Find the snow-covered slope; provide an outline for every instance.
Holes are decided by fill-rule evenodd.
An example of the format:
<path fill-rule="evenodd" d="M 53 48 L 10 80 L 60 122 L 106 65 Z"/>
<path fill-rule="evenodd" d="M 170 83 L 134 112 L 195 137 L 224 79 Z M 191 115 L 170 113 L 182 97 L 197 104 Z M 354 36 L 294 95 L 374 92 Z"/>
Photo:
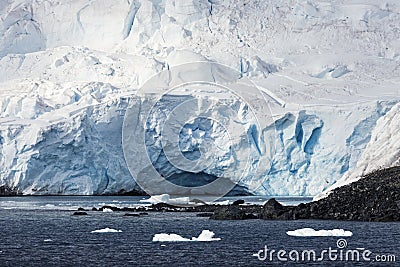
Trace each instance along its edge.
<path fill-rule="evenodd" d="M 396 104 L 386 115 L 381 117 L 377 122 L 377 123 L 371 134 L 371 139 L 358 161 L 354 170 L 345 173 L 342 178 L 338 180 L 335 184 L 316 196 L 315 199 L 319 199 L 325 197 L 334 189 L 358 180 L 367 174 L 380 169 L 389 167 L 400 166 L 400 104 Z"/>
<path fill-rule="evenodd" d="M 266 125 L 261 129 L 251 120 L 242 123 L 250 130 L 244 136 L 260 138 L 262 133 L 277 136 L 272 145 L 261 139 L 249 149 L 265 147 L 255 159 L 257 172 L 249 168 L 240 181 L 223 172 L 224 168 L 244 169 L 223 146 L 214 165 L 192 176 L 172 166 L 165 158 L 157 145 L 148 150 L 149 156 L 159 172 L 184 184 L 197 185 L 222 176 L 239 183 L 241 189 L 261 194 L 284 195 L 315 195 L 329 187 L 343 176 L 347 177 L 369 170 L 379 165 L 389 166 L 398 163 L 396 140 L 384 122 L 397 123 L 400 76 L 400 5 L 394 0 L 379 2 L 368 0 L 334 1 L 280 1 L 158 0 L 105 1 L 93 0 L 46 1 L 38 0 L 8 0 L 0 2 L 0 182 L 28 194 L 92 194 L 113 193 L 138 189 L 124 158 L 121 139 L 124 114 L 136 91 L 154 74 L 186 62 L 209 61 L 225 64 L 252 80 L 265 97 L 275 123 Z M 181 139 L 182 151 L 195 155 L 201 141 L 224 143 L 221 128 L 198 121 L 185 126 Z M 155 145 L 160 138 L 159 125 L 163 115 L 161 109 L 155 120 L 153 140 Z M 216 91 L 211 94 L 204 88 L 208 98 L 226 101 L 225 93 Z M 237 114 L 229 113 L 229 121 L 240 121 L 242 115 L 237 108 Z M 224 113 L 216 106 L 209 109 L 210 114 Z M 375 146 L 383 146 L 380 151 L 392 153 L 376 153 Z M 193 93 L 187 91 L 186 97 L 193 98 Z M 240 151 L 240 142 L 233 144 Z M 149 101 L 144 95 L 140 102 Z"/>

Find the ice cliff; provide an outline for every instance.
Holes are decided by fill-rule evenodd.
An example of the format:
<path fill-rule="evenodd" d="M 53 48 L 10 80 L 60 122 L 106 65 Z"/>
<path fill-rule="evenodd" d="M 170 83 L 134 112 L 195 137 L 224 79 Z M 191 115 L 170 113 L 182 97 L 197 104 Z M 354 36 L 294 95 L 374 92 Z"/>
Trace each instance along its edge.
<path fill-rule="evenodd" d="M 159 130 L 165 118 L 165 109 L 156 110 L 149 121 L 141 121 L 140 126 L 147 125 L 147 154 L 159 173 L 178 184 L 196 186 L 212 181 L 219 177 L 238 183 L 237 191 L 273 195 L 317 195 L 339 181 L 349 181 L 372 169 L 399 164 L 397 130 L 399 121 L 400 7 L 396 0 L 379 3 L 375 1 L 273 1 L 205 1 L 162 0 L 100 1 L 78 0 L 70 1 L 8 0 L 0 2 L 0 184 L 27 194 L 103 194 L 125 192 L 139 189 L 127 166 L 122 147 L 122 130 L 127 107 L 134 101 L 143 106 L 152 96 L 135 96 L 136 92 L 153 75 L 187 62 L 204 61 L 222 63 L 237 71 L 242 77 L 251 79 L 264 97 L 273 120 L 259 128 L 253 119 L 243 115 L 252 104 L 229 98 L 223 91 L 199 88 L 203 101 L 189 90 L 160 100 L 166 106 L 174 106 L 187 100 L 194 100 L 192 108 L 219 115 L 229 125 L 238 124 L 244 129 L 228 147 L 223 126 L 203 118 L 195 118 L 184 126 L 179 135 L 179 146 L 186 159 L 198 159 L 202 143 L 219 144 L 218 148 L 202 154 L 213 160 L 205 169 L 194 172 L 185 171 L 170 163 L 160 145 L 161 135 Z M 205 106 L 205 100 L 225 102 L 230 108 L 228 112 L 219 105 Z M 253 156 L 246 166 L 237 158 L 248 153 Z M 211 69 L 203 72 L 205 79 L 215 75 Z M 275 136 L 272 144 L 264 135 Z M 244 145 L 239 138 L 251 140 Z M 239 179 L 234 174 L 239 172 L 243 175 Z"/>

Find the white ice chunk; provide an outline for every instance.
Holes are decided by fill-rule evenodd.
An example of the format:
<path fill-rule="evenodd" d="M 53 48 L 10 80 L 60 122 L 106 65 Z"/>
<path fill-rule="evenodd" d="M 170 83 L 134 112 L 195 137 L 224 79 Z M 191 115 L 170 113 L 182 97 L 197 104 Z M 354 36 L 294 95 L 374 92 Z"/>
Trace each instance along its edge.
<path fill-rule="evenodd" d="M 155 234 L 152 241 L 155 242 L 184 242 L 195 241 L 199 242 L 218 241 L 222 239 L 220 238 L 214 238 L 215 233 L 209 230 L 203 230 L 198 237 L 192 237 L 191 239 L 185 238 L 177 234 L 172 233 L 172 234 L 161 233 L 159 234 Z"/>
<path fill-rule="evenodd" d="M 312 236 L 333 236 L 348 237 L 353 235 L 351 231 L 347 231 L 342 229 L 322 230 L 315 230 L 311 228 L 301 228 L 303 229 L 299 229 L 291 231 L 287 231 L 286 233 L 291 236 L 314 237 Z"/>
<path fill-rule="evenodd" d="M 159 234 L 155 234 L 152 240 L 154 242 L 180 242 L 191 241 L 190 239 L 184 238 L 181 236 L 177 234 L 171 234 L 161 233 Z"/>
<path fill-rule="evenodd" d="M 92 233 L 119 233 L 123 231 L 120 230 L 112 229 L 107 227 L 107 228 L 96 230 L 90 232 Z"/>
<path fill-rule="evenodd" d="M 214 238 L 215 233 L 211 231 L 207 230 L 203 230 L 201 234 L 196 238 L 197 237 L 192 237 L 192 241 L 218 241 L 222 239 L 220 238 Z"/>

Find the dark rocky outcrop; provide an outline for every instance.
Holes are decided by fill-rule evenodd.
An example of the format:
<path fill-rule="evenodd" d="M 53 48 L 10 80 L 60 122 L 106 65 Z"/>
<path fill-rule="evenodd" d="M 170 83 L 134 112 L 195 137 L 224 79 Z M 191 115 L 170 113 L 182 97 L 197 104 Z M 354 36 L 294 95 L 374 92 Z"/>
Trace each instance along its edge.
<path fill-rule="evenodd" d="M 367 175 L 360 180 L 336 189 L 327 197 L 318 201 L 297 205 L 299 206 L 284 206 L 274 199 L 270 199 L 265 205 L 261 207 L 258 216 L 255 208 L 248 206 L 234 207 L 219 207 L 210 218 L 213 219 L 249 219 L 244 214 L 252 213 L 259 218 L 269 220 L 319 219 L 340 220 L 373 221 L 400 221 L 400 167 L 394 167 L 382 170 L 379 170 Z"/>
<path fill-rule="evenodd" d="M 250 206 L 226 205 L 228 206 L 222 206 L 217 208 L 214 212 L 210 219 L 221 220 L 236 220 L 251 219 L 255 219 L 259 218 L 260 210 L 261 210 L 260 206 L 258 206 L 254 205 Z"/>
<path fill-rule="evenodd" d="M 400 221 L 400 166 L 377 171 L 367 175 L 361 179 L 348 185 L 335 189 L 327 198 L 305 204 L 301 204 L 297 206 L 284 206 L 275 199 L 272 198 L 263 205 L 244 205 L 244 200 L 237 200 L 231 205 L 226 205 L 204 204 L 198 201 L 197 205 L 175 206 L 170 204 L 162 203 L 155 204 L 148 206 L 144 206 L 129 208 L 125 207 L 121 208 L 113 206 L 104 206 L 98 209 L 91 209 L 101 211 L 106 208 L 117 212 L 134 213 L 135 215 L 139 212 L 195 212 L 197 217 L 206 217 L 217 220 L 235 220 L 254 219 L 277 220 L 318 219 L 341 220 L 374 221 Z"/>
<path fill-rule="evenodd" d="M 246 214 L 244 210 L 237 206 L 224 206 L 215 210 L 213 214 L 210 218 L 210 219 L 223 220 L 241 220 L 246 219 Z"/>
<path fill-rule="evenodd" d="M 1 187 L 0 185 L 0 197 L 3 196 L 14 196 L 23 195 L 17 191 L 17 190 L 6 185 L 2 185 Z"/>
<path fill-rule="evenodd" d="M 286 217 L 283 215 L 288 212 L 289 208 L 284 206 L 278 202 L 275 198 L 272 198 L 265 203 L 261 210 L 260 218 L 265 219 L 282 219 L 282 217 Z"/>
<path fill-rule="evenodd" d="M 349 220 L 370 221 L 400 221 L 400 208 L 398 204 L 400 200 L 400 166 L 376 171 L 367 175 L 361 179 L 348 185 L 335 189 L 327 198 L 314 202 L 309 203 L 295 209 L 298 213 L 299 218 L 324 219 Z"/>

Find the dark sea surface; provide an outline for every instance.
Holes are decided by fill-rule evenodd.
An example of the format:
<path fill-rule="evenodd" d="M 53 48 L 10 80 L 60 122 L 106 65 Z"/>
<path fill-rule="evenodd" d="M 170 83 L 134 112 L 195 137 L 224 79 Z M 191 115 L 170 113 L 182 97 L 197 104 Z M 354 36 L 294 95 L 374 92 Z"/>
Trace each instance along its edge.
<path fill-rule="evenodd" d="M 321 266 L 400 266 L 400 223 L 380 223 L 325 221 L 273 221 L 257 220 L 235 221 L 216 221 L 198 217 L 193 213 L 158 213 L 149 212 L 149 215 L 140 217 L 124 217 L 124 212 L 96 212 L 88 211 L 89 216 L 70 216 L 77 207 L 88 208 L 111 204 L 121 207 L 139 205 L 139 197 L 5 197 L 0 199 L 0 266 L 266 266 L 270 265 Z M 338 260 L 332 261 L 326 256 L 323 261 L 302 261 L 295 263 L 286 256 L 288 262 L 279 261 L 275 252 L 272 263 L 269 259 L 261 261 L 254 255 L 265 246 L 269 249 L 291 251 L 315 250 L 318 258 L 322 250 L 331 248 L 339 251 L 362 249 L 373 252 L 370 256 L 371 262 Z M 212 230 L 221 241 L 203 242 L 152 242 L 153 235 L 160 233 L 174 233 L 186 238 L 196 237 L 205 229 Z M 318 230 L 340 228 L 354 232 L 352 237 L 297 237 L 287 235 L 286 231 L 308 227 Z M 106 227 L 123 231 L 116 233 L 90 233 L 95 230 L 102 229 Z M 337 242 L 341 238 L 346 239 L 347 247 L 338 249 Z M 392 257 L 391 262 L 379 263 L 375 260 L 376 255 L 382 259 Z M 288 198 L 280 200 L 287 203 L 302 202 L 299 199 Z M 266 199 L 252 197 L 246 201 L 261 202 Z M 393 255 L 397 261 L 393 262 Z"/>

